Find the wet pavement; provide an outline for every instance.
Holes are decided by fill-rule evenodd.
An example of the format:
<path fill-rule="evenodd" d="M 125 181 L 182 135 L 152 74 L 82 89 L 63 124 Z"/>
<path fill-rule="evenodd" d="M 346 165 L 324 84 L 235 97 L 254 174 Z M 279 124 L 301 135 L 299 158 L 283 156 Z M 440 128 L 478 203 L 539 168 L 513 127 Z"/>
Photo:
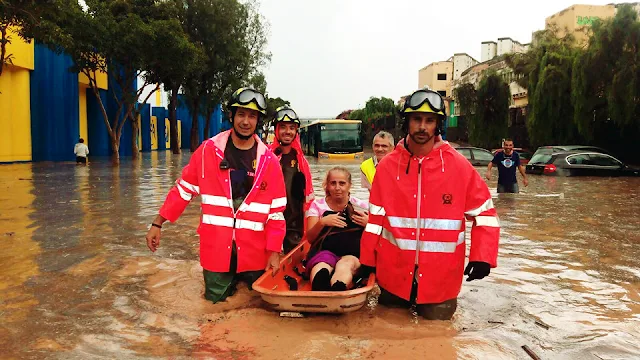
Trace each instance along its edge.
<path fill-rule="evenodd" d="M 424 321 L 407 310 L 378 307 L 373 295 L 368 306 L 354 313 L 339 316 L 315 315 L 302 319 L 282 318 L 264 307 L 259 296 L 244 288 L 226 302 L 214 305 L 202 299 L 202 274 L 198 259 L 198 205 L 192 203 L 177 223 L 164 226 L 160 250 L 151 255 L 143 239 L 149 224 L 189 156 L 154 152 L 136 162 L 124 161 L 116 168 L 107 161 L 95 160 L 85 167 L 69 163 L 0 164 L 0 332 L 0 358 L 103 359 L 209 358 L 214 359 L 410 359 L 529 359 L 521 346 L 526 345 L 544 359 L 640 359 L 640 178 L 556 178 L 530 176 L 530 186 L 517 195 L 495 194 L 496 175 L 490 183 L 502 226 L 499 266 L 487 279 L 463 284 L 457 313 L 451 322 Z M 320 183 L 326 170 L 335 165 L 346 165 L 354 174 L 353 195 L 366 198 L 368 194 L 360 189 L 357 162 L 312 161 L 316 194 L 321 195 Z"/>

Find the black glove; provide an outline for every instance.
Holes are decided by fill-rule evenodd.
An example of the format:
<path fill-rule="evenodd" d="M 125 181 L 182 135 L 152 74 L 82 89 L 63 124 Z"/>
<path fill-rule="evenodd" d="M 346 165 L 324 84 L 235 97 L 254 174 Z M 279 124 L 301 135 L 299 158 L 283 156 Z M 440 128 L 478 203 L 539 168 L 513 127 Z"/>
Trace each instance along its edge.
<path fill-rule="evenodd" d="M 368 280 L 371 273 L 375 273 L 376 269 L 377 268 L 365 265 L 361 265 L 359 269 L 357 271 L 353 278 L 353 281 L 355 285 L 354 287 L 356 288 L 360 287 L 365 286 Z"/>
<path fill-rule="evenodd" d="M 369 275 L 376 272 L 376 268 L 374 267 L 369 266 L 365 265 L 361 265 L 357 272 L 356 278 L 367 279 L 369 278 Z"/>
<path fill-rule="evenodd" d="M 485 262 L 469 262 L 464 272 L 464 275 L 469 275 L 466 281 L 470 281 L 478 279 L 481 279 L 490 274 L 490 264 Z"/>
<path fill-rule="evenodd" d="M 374 273 L 375 275 L 376 269 L 376 268 L 371 266 L 363 265 L 361 265 L 359 270 L 360 270 L 362 274 L 364 274 L 363 278 L 364 276 L 368 277 L 371 273 Z"/>

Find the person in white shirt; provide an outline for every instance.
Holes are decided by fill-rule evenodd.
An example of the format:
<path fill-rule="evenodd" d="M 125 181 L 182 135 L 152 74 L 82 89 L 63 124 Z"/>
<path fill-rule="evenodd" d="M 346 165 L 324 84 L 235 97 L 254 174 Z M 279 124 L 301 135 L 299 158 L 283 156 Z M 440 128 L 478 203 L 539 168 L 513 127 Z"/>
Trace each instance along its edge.
<path fill-rule="evenodd" d="M 76 146 L 74 148 L 74 153 L 76 156 L 76 163 L 79 164 L 86 164 L 87 162 L 87 157 L 89 153 L 89 150 L 86 144 L 84 144 L 84 139 L 80 138 L 78 143 L 74 145 Z"/>

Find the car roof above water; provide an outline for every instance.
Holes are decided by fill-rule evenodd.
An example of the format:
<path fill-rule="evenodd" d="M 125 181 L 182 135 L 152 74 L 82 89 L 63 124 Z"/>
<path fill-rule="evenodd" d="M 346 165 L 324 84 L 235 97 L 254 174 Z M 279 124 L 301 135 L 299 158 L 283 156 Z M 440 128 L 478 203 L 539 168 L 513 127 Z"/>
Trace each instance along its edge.
<path fill-rule="evenodd" d="M 585 151 L 589 150 L 608 154 L 608 151 L 599 147 L 587 145 L 551 145 L 549 146 L 540 146 L 536 151 L 544 150 L 548 149 L 554 152 L 569 151 L 578 151 L 585 150 Z M 560 151 L 555 151 L 556 149 L 560 149 Z"/>

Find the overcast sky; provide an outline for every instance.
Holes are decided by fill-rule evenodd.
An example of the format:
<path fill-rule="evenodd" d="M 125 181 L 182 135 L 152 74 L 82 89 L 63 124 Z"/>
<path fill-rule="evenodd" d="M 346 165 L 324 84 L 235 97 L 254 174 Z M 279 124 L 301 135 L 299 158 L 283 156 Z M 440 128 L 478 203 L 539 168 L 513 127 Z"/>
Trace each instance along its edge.
<path fill-rule="evenodd" d="M 261 0 L 260 11 L 270 23 L 269 49 L 272 54 L 272 62 L 265 71 L 269 96 L 288 99 L 301 117 L 334 117 L 344 110 L 362 107 L 370 96 L 387 96 L 395 101 L 418 87 L 418 70 L 433 62 L 446 60 L 455 53 L 465 52 L 480 61 L 481 41 L 495 41 L 500 37 L 509 37 L 524 44 L 531 41 L 532 32 L 544 28 L 545 18 L 576 3 L 603 5 L 613 1 L 589 0 L 585 2 L 570 0 L 509 1 L 505 0 L 478 1 L 370 0 Z"/>

